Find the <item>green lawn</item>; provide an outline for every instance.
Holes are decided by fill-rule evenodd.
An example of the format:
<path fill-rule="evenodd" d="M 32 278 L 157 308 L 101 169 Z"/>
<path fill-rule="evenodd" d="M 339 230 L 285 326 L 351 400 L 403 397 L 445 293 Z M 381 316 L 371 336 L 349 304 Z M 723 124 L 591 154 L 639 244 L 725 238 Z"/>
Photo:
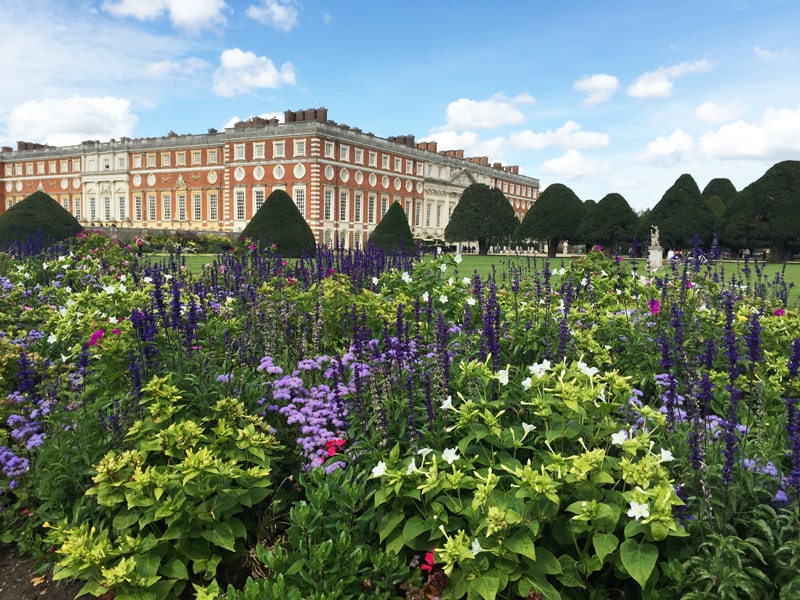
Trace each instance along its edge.
<path fill-rule="evenodd" d="M 498 281 L 502 281 L 512 269 L 518 272 L 523 276 L 535 268 L 541 270 L 543 265 L 544 257 L 540 255 L 536 257 L 495 255 L 484 256 L 472 255 L 463 255 L 461 264 L 457 267 L 460 274 L 467 275 L 477 272 L 484 280 L 491 274 L 495 275 Z M 784 276 L 788 284 L 795 284 L 790 289 L 790 305 L 798 305 L 798 293 L 800 293 L 800 263 L 790 263 L 786 265 Z M 186 255 L 186 266 L 193 272 L 200 272 L 204 265 L 214 261 L 215 255 Z M 744 263 L 740 261 L 723 261 L 727 281 L 736 273 L 740 277 Z M 776 273 L 784 269 L 783 265 L 777 264 L 767 264 L 763 270 L 763 276 L 766 281 L 772 281 Z M 562 266 L 568 266 L 573 258 L 560 256 L 550 261 L 550 269 L 556 269 Z M 645 264 L 644 260 L 638 260 L 638 268 L 644 273 Z M 753 282 L 756 278 L 752 261 L 750 265 Z M 633 262 L 626 258 L 624 262 L 628 269 Z M 153 259 L 158 260 L 158 255 L 152 255 Z"/>

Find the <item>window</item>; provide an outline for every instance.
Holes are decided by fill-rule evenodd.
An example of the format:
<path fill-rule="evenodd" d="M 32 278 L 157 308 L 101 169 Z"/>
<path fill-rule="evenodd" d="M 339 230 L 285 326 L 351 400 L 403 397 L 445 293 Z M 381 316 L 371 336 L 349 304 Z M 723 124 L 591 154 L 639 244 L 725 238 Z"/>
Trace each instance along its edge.
<path fill-rule="evenodd" d="M 134 158 L 134 165 L 133 163 L 134 168 L 138 169 L 142 168 L 142 156 L 140 155 L 135 155 Z"/>
<path fill-rule="evenodd" d="M 354 192 L 354 212 L 353 221 L 356 223 L 360 223 L 362 220 L 362 208 L 363 194 L 360 192 Z"/>
<path fill-rule="evenodd" d="M 187 221 L 186 193 L 178 193 L 177 196 L 177 217 L 179 221 Z"/>
<path fill-rule="evenodd" d="M 126 167 L 126 161 L 125 157 L 118 157 L 117 160 L 117 169 L 120 170 L 124 170 Z"/>
<path fill-rule="evenodd" d="M 416 227 L 420 226 L 421 201 L 417 200 L 415 203 L 414 212 L 414 223 Z"/>
<path fill-rule="evenodd" d="M 305 187 L 294 187 L 294 201 L 300 213 L 305 219 L 305 208 L 306 192 Z"/>
<path fill-rule="evenodd" d="M 201 151 L 192 151 L 192 163 L 193 165 L 197 165 L 201 164 Z"/>
<path fill-rule="evenodd" d="M 367 221 L 369 224 L 375 223 L 375 214 L 376 198 L 375 194 L 369 194 L 368 198 Z"/>
<path fill-rule="evenodd" d="M 348 220 L 348 191 L 341 191 L 339 201 L 339 221 L 345 224 Z"/>
<path fill-rule="evenodd" d="M 377 152 L 373 151 L 370 151 L 368 156 L 369 164 L 370 167 L 377 167 Z"/>
<path fill-rule="evenodd" d="M 135 195 L 133 199 L 134 201 L 134 220 L 138 222 L 142 220 L 142 195 Z"/>
<path fill-rule="evenodd" d="M 413 169 L 414 161 L 410 159 L 406 159 L 406 174 L 412 175 L 413 173 Z"/>
<path fill-rule="evenodd" d="M 96 218 L 96 198 L 93 196 L 89 196 L 89 217 L 90 221 L 94 221 Z"/>
<path fill-rule="evenodd" d="M 202 212 L 201 193 L 193 193 L 192 198 L 192 204 L 193 220 L 198 222 L 202 220 Z"/>
<path fill-rule="evenodd" d="M 48 166 L 48 170 L 49 174 L 54 174 L 57 172 L 56 167 L 56 161 L 49 161 Z M 10 175 L 9 166 L 8 164 L 6 167 L 6 175 Z"/>
<path fill-rule="evenodd" d="M 235 203 L 235 219 L 241 221 L 245 220 L 245 189 L 237 189 L 234 191 Z"/>
<path fill-rule="evenodd" d="M 441 206 L 437 204 L 436 211 L 436 227 L 440 227 L 441 225 Z"/>
<path fill-rule="evenodd" d="M 69 164 L 67 160 L 61 160 L 60 163 L 60 169 L 61 173 L 67 173 L 69 170 Z M 20 174 L 22 173 L 17 173 Z"/>
<path fill-rule="evenodd" d="M 389 169 L 390 160 L 389 156 L 384 154 L 383 156 L 382 154 L 382 169 L 387 170 Z"/>
<path fill-rule="evenodd" d="M 355 232 L 354 235 L 354 244 L 356 248 L 360 248 L 361 246 L 361 232 Z"/>
<path fill-rule="evenodd" d="M 323 217 L 325 221 L 332 221 L 332 203 L 333 191 L 329 189 L 324 190 L 323 213 Z"/>
<path fill-rule="evenodd" d="M 186 164 L 186 156 L 185 152 L 177 152 L 176 155 L 176 165 L 179 166 L 185 166 Z"/>
<path fill-rule="evenodd" d="M 325 245 L 329 247 L 331 246 L 332 240 L 332 236 L 330 231 L 325 229 L 323 239 Z"/>
<path fill-rule="evenodd" d="M 426 208 L 426 214 L 425 225 L 426 227 L 430 227 L 431 223 L 432 205 L 427 203 Z"/>
<path fill-rule="evenodd" d="M 424 170 L 424 165 L 422 162 L 418 162 L 417 165 L 417 176 L 423 176 Z"/>
<path fill-rule="evenodd" d="M 80 196 L 78 196 L 73 199 L 74 205 L 74 215 L 77 220 L 81 220 L 82 208 L 82 201 Z"/>
<path fill-rule="evenodd" d="M 111 165 L 111 162 L 109 158 L 103 158 L 102 161 L 102 169 L 105 170 L 109 170 Z"/>
<path fill-rule="evenodd" d="M 273 141 L 273 158 L 285 158 L 285 141 Z"/>
<path fill-rule="evenodd" d="M 215 149 L 210 149 L 207 151 L 208 159 L 208 163 L 211 164 L 216 164 L 217 162 L 217 150 Z"/>
<path fill-rule="evenodd" d="M 37 162 L 37 174 L 44 174 L 45 172 L 45 164 L 42 160 L 41 162 Z"/>
<path fill-rule="evenodd" d="M 234 144 L 234 160 L 245 160 L 245 144 Z"/>
<path fill-rule="evenodd" d="M 150 194 L 152 195 L 148 195 L 148 219 L 151 221 L 157 221 L 157 200 L 155 194 Z"/>
<path fill-rule="evenodd" d="M 325 146 L 324 154 L 326 158 L 335 158 L 335 146 L 334 142 L 326 141 Z"/>
<path fill-rule="evenodd" d="M 381 199 L 381 219 L 384 217 L 388 209 L 388 197 L 384 195 Z"/>
<path fill-rule="evenodd" d="M 402 170 L 402 158 L 398 157 L 394 157 L 394 171 L 397 172 L 401 172 Z"/>
<path fill-rule="evenodd" d="M 68 196 L 64 196 L 61 200 L 61 204 L 64 209 L 68 211 L 69 211 L 69 198 Z"/>
<path fill-rule="evenodd" d="M 162 194 L 162 217 L 163 221 L 172 221 L 172 213 L 171 194 Z"/>
<path fill-rule="evenodd" d="M 147 167 L 150 168 L 154 168 L 156 165 L 156 158 L 155 154 L 148 154 L 147 157 Z"/>
<path fill-rule="evenodd" d="M 171 156 L 169 152 L 163 152 L 161 155 L 161 163 L 162 167 L 172 166 L 171 165 Z"/>
<path fill-rule="evenodd" d="M 359 148 L 355 148 L 355 163 L 358 164 L 362 164 L 362 166 L 364 161 L 363 156 L 363 149 Z"/>
<path fill-rule="evenodd" d="M 254 213 L 258 211 L 264 203 L 265 199 L 265 192 L 264 188 L 258 188 L 253 190 Z"/>
<path fill-rule="evenodd" d="M 33 163 L 27 163 L 26 166 L 26 175 L 33 175 L 34 171 L 34 167 Z"/>
<path fill-rule="evenodd" d="M 218 221 L 218 196 L 217 192 L 209 192 L 208 197 L 208 217 L 210 221 Z"/>
<path fill-rule="evenodd" d="M 7 177 L 12 175 L 13 171 L 13 165 L 7 163 L 4 168 L 4 172 Z"/>
<path fill-rule="evenodd" d="M 350 158 L 349 159 L 350 152 L 349 145 L 342 144 L 341 146 L 340 144 L 340 160 L 345 162 L 349 162 Z"/>
<path fill-rule="evenodd" d="M 103 196 L 103 220 L 107 222 L 111 220 L 111 196 Z"/>
<path fill-rule="evenodd" d="M 15 163 L 15 175 L 20 177 L 23 173 L 23 166 L 21 163 L 17 163 L 16 165 Z"/>
<path fill-rule="evenodd" d="M 404 205 L 404 210 L 406 217 L 407 222 L 411 223 L 410 214 L 411 205 L 411 201 L 410 199 L 406 199 L 406 200 L 403 205 Z"/>
<path fill-rule="evenodd" d="M 294 157 L 302 156 L 306 156 L 306 144 L 305 140 L 294 140 Z"/>
<path fill-rule="evenodd" d="M 253 159 L 265 159 L 265 143 L 263 142 L 253 143 Z"/>
<path fill-rule="evenodd" d="M 81 163 L 80 159 L 73 159 L 72 162 L 72 168 L 73 172 L 78 173 L 81 171 Z"/>

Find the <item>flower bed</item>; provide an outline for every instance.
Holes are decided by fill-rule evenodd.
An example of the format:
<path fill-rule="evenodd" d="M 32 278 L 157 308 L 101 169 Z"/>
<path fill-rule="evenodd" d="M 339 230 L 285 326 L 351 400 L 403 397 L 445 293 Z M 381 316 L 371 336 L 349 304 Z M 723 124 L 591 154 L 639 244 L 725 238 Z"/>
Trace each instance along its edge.
<path fill-rule="evenodd" d="M 253 245 L 226 253 L 193 276 L 183 267 L 180 253 L 156 264 L 91 232 L 37 255 L 6 260 L 0 284 L 1 338 L 0 470 L 2 539 L 55 562 L 55 577 L 84 580 L 84 593 L 125 598 L 381 598 L 790 597 L 800 590 L 798 504 L 800 485 L 800 413 L 794 388 L 800 361 L 800 320 L 779 277 L 769 282 L 710 260 L 685 262 L 653 277 L 595 250 L 566 268 L 538 260 L 486 279 L 459 270 L 458 255 L 424 261 L 369 252 L 323 252 L 313 261 L 288 262 Z"/>

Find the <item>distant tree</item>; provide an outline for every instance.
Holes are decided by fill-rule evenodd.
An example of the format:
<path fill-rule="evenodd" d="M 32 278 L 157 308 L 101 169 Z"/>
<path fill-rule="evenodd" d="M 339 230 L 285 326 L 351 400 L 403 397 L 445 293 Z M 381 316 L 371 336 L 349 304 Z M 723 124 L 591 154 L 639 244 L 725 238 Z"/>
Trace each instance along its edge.
<path fill-rule="evenodd" d="M 709 201 L 715 196 L 719 197 L 723 205 L 725 205 L 736 196 L 738 192 L 732 182 L 726 178 L 716 178 L 711 180 L 703 190 L 701 195 Z"/>
<path fill-rule="evenodd" d="M 285 191 L 279 189 L 272 192 L 241 233 L 241 238 L 245 238 L 264 244 L 274 244 L 281 255 L 289 257 L 301 257 L 304 253 L 312 256 L 315 252 L 315 239 L 312 231 L 292 199 Z"/>
<path fill-rule="evenodd" d="M 617 193 L 610 193 L 598 202 L 592 211 L 588 212 L 581 224 L 582 236 L 588 244 L 602 246 L 609 255 L 623 247 L 627 250 L 632 238 L 636 233 L 638 225 L 638 217 L 623 196 Z"/>
<path fill-rule="evenodd" d="M 596 207 L 598 202 L 592 199 L 587 200 L 583 201 L 584 209 L 584 216 L 578 228 L 575 239 L 580 243 L 588 245 L 592 243 L 592 234 L 586 229 L 590 216 Z"/>
<path fill-rule="evenodd" d="M 560 243 L 565 240 L 575 239 L 584 214 L 584 207 L 582 202 L 570 188 L 557 182 L 548 186 L 526 214 L 515 234 L 515 239 L 527 239 L 546 240 L 548 245 L 548 256 L 555 257 Z"/>
<path fill-rule="evenodd" d="M 704 244 L 709 244 L 713 235 L 715 220 L 714 215 L 706 200 L 702 195 L 694 179 L 688 174 L 683 174 L 676 181 L 665 193 L 660 201 L 653 207 L 648 216 L 648 221 L 644 224 L 643 231 L 649 231 L 650 226 L 655 225 L 659 227 L 661 245 L 667 248 L 678 249 L 691 248 L 695 234 L 699 237 Z"/>
<path fill-rule="evenodd" d="M 715 217 L 718 218 L 722 216 L 725 210 L 725 203 L 722 198 L 718 195 L 713 195 L 707 199 L 709 207 L 714 214 Z"/>
<path fill-rule="evenodd" d="M 8 209 L 0 217 L 0 244 L 5 245 L 20 243 L 26 244 L 33 239 L 46 245 L 54 241 L 59 241 L 79 233 L 83 228 L 71 213 L 43 191 L 36 191 Z"/>
<path fill-rule="evenodd" d="M 445 240 L 449 242 L 470 241 L 477 241 L 479 254 L 486 255 L 491 245 L 510 240 L 518 224 L 518 220 L 511 205 L 499 188 L 492 188 L 485 184 L 477 183 L 469 186 L 465 189 L 451 216 L 445 231 Z"/>
<path fill-rule="evenodd" d="M 400 203 L 394 202 L 382 218 L 369 237 L 369 242 L 376 247 L 390 253 L 397 249 L 411 248 L 413 244 L 413 236 L 404 210 Z"/>
<path fill-rule="evenodd" d="M 747 248 L 770 247 L 770 261 L 781 262 L 786 258 L 790 250 L 800 248 L 800 161 L 784 161 L 774 165 L 760 178 L 743 189 L 728 205 L 723 216 L 723 226 L 720 237 L 722 242 L 735 248 Z"/>

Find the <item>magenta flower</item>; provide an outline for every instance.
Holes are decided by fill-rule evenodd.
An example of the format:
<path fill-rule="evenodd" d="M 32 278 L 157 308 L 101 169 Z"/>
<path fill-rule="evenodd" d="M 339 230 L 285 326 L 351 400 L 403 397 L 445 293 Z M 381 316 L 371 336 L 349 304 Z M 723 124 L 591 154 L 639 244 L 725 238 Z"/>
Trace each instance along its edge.
<path fill-rule="evenodd" d="M 777 316 L 781 316 L 785 315 L 785 309 L 781 308 L 779 308 L 774 311 L 774 315 Z"/>
<path fill-rule="evenodd" d="M 103 329 L 99 329 L 92 334 L 88 343 L 88 346 L 92 346 L 98 343 L 104 335 L 105 331 Z"/>
<path fill-rule="evenodd" d="M 656 299 L 650 299 L 652 300 L 648 301 L 647 305 L 650 311 L 653 315 L 657 315 L 660 311 L 660 304 L 658 300 Z"/>

